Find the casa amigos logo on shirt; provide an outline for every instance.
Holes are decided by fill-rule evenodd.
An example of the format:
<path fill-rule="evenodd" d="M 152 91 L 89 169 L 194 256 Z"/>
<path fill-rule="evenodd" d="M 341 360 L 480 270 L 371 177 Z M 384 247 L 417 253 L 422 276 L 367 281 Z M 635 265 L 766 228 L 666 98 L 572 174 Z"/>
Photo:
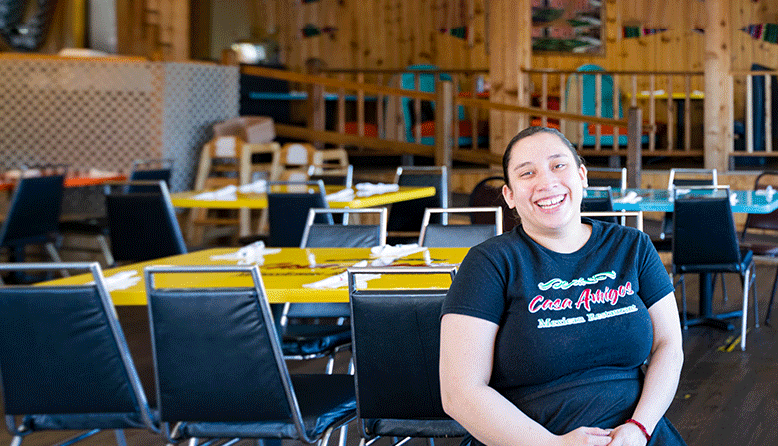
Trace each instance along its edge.
<path fill-rule="evenodd" d="M 575 303 L 569 298 L 546 299 L 543 295 L 538 295 L 529 302 L 528 309 L 533 314 L 543 310 L 560 311 L 573 308 L 579 309 L 583 308 L 587 311 L 591 311 L 591 304 L 606 304 L 615 305 L 621 297 L 635 294 L 631 284 L 628 280 L 625 284 L 614 288 L 606 287 L 602 289 L 593 290 L 588 287 L 583 290 Z M 596 274 L 589 278 L 578 278 L 568 282 L 562 279 L 555 278 L 543 283 L 538 283 L 538 287 L 542 292 L 551 289 L 557 289 L 566 290 L 574 286 L 581 286 L 592 285 L 608 279 L 612 280 L 616 278 L 615 270 Z"/>

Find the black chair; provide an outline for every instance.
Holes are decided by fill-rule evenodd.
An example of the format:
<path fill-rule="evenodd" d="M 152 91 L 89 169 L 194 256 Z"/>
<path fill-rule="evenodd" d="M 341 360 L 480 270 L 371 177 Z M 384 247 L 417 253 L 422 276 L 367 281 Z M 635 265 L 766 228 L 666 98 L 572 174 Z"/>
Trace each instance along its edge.
<path fill-rule="evenodd" d="M 282 345 L 285 359 L 302 360 L 330 357 L 324 370 L 328 373 L 332 373 L 336 353 L 349 349 L 351 342 L 350 327 L 345 324 L 350 314 L 348 303 L 285 303 L 278 323 L 283 342 Z M 386 208 L 344 209 L 317 209 L 311 208 L 309 212 L 300 248 L 367 247 L 386 245 L 386 228 L 387 212 Z M 378 214 L 379 225 L 364 225 L 322 224 L 314 223 L 316 216 L 323 214 L 345 216 L 344 221 L 348 223 L 348 214 Z M 332 319 L 333 323 L 325 322 Z"/>
<path fill-rule="evenodd" d="M 159 159 L 135 160 L 132 165 L 128 186 L 126 192 L 131 193 L 152 193 L 157 192 L 157 187 L 153 184 L 143 184 L 142 181 L 164 181 L 168 187 L 172 173 L 172 169 L 174 160 L 169 158 Z"/>
<path fill-rule="evenodd" d="M 511 230 L 520 223 L 519 218 L 515 211 L 507 205 L 502 194 L 502 188 L 505 183 L 503 176 L 490 176 L 478 182 L 469 195 L 468 204 L 469 207 L 486 207 L 499 206 L 503 208 L 503 231 L 506 232 Z M 489 215 L 479 213 L 477 214 L 471 214 L 471 223 L 484 224 L 491 222 Z"/>
<path fill-rule="evenodd" d="M 424 214 L 425 208 L 448 208 L 448 172 L 445 166 L 430 166 L 426 167 L 402 166 L 397 168 L 395 182 L 400 186 L 410 186 L 421 187 L 434 186 L 436 190 L 435 196 L 393 203 L 390 209 L 387 226 L 388 234 L 388 243 L 392 244 L 401 243 L 412 243 L 417 241 Z M 447 218 L 443 213 L 434 218 L 433 223 L 447 224 Z"/>
<path fill-rule="evenodd" d="M 677 187 L 684 188 L 700 186 L 718 186 L 717 169 L 692 169 L 674 168 L 670 170 L 668 180 L 668 191 L 672 194 L 672 190 Z M 659 241 L 654 243 L 658 250 L 667 250 L 667 245 L 671 243 L 672 232 L 673 228 L 673 212 L 666 212 L 663 220 L 661 232 L 659 236 Z"/>
<path fill-rule="evenodd" d="M 43 246 L 51 259 L 56 262 L 62 262 L 55 245 L 60 240 L 59 224 L 64 186 L 64 175 L 59 175 L 42 176 L 22 178 L 15 187 L 5 219 L 0 230 L 0 248 L 7 248 L 10 262 L 24 262 L 26 247 L 32 245 Z"/>
<path fill-rule="evenodd" d="M 432 438 L 465 436 L 465 429 L 445 413 L 442 407 L 439 375 L 440 311 L 447 289 L 404 289 L 384 290 L 356 288 L 357 276 L 361 274 L 449 274 L 453 278 L 457 268 L 447 267 L 383 267 L 379 268 L 348 268 L 348 274 L 357 402 L 357 420 L 363 442 L 380 437 L 413 437 Z"/>
<path fill-rule="evenodd" d="M 290 374 L 283 359 L 281 347 L 258 267 L 254 265 L 218 267 L 147 267 L 144 273 L 147 287 L 149 320 L 152 338 L 158 407 L 165 434 L 172 443 L 194 438 L 225 438 L 292 439 L 311 444 L 320 439 L 326 445 L 332 430 L 348 423 L 355 415 L 355 401 L 353 377 L 349 375 Z M 155 283 L 157 275 L 179 276 L 183 285 L 186 280 L 184 274 L 250 274 L 253 286 L 234 288 L 158 288 Z"/>
<path fill-rule="evenodd" d="M 589 187 L 610 187 L 614 189 L 619 189 L 623 190 L 627 188 L 627 168 L 609 168 L 587 167 L 587 182 Z"/>
<path fill-rule="evenodd" d="M 740 240 L 741 247 L 752 250 L 756 260 L 763 259 L 773 264 L 778 256 L 778 242 L 774 241 L 778 233 L 778 210 L 765 214 L 748 214 Z M 754 190 L 765 190 L 769 186 L 778 193 L 778 171 L 765 171 L 755 178 Z M 765 318 L 765 324 L 769 323 L 778 281 L 778 268 L 773 284 Z M 758 233 L 748 232 L 756 229 Z"/>
<path fill-rule="evenodd" d="M 745 350 L 747 320 L 748 294 L 753 286 L 756 323 L 758 327 L 758 313 L 755 283 L 755 268 L 752 251 L 741 252 L 731 209 L 728 186 L 714 186 L 706 188 L 698 187 L 693 192 L 681 195 L 674 191 L 674 220 L 672 268 L 672 274 L 679 277 L 679 283 L 682 287 L 682 323 L 684 329 L 693 324 L 705 324 L 722 325 L 723 319 L 741 315 L 741 349 Z M 710 276 L 717 273 L 738 273 L 743 285 L 743 304 L 742 315 L 738 312 L 716 315 L 712 314 L 712 287 L 713 280 Z M 687 320 L 685 277 L 688 273 L 700 273 L 700 312 L 699 319 L 692 321 Z"/>
<path fill-rule="evenodd" d="M 172 205 L 167 187 L 164 181 L 159 181 L 156 188 L 158 192 L 127 193 L 117 192 L 106 195 L 106 209 L 112 252 L 115 262 L 140 262 L 174 255 L 187 253 L 187 249 Z"/>
<path fill-rule="evenodd" d="M 584 195 L 582 199 L 581 210 L 583 212 L 613 212 L 613 198 L 611 186 L 605 186 L 603 187 L 590 187 L 584 188 Z M 605 215 L 601 215 L 593 218 L 606 222 L 615 223 L 619 222 L 615 216 Z"/>
<path fill-rule="evenodd" d="M 502 206 L 489 207 L 435 208 L 427 208 L 424 215 L 418 245 L 426 247 L 472 247 L 492 237 L 502 234 L 503 212 Z M 492 223 L 449 224 L 445 225 L 430 223 L 433 215 L 442 213 L 449 214 L 455 213 L 478 214 L 492 214 Z"/>
<path fill-rule="evenodd" d="M 322 180 L 325 186 L 334 186 L 353 187 L 353 165 L 349 164 L 346 168 L 340 168 L 324 169 L 311 165 L 308 170 L 308 175 L 309 181 L 313 181 Z"/>
<path fill-rule="evenodd" d="M 61 286 L 13 286 L 0 288 L 0 374 L 7 427 L 14 437 L 11 444 L 19 446 L 25 436 L 43 431 L 89 431 L 77 435 L 62 445 L 83 439 L 104 429 L 116 430 L 117 444 L 125 445 L 123 429 L 147 429 L 153 432 L 159 431 L 148 404 L 112 303 L 99 265 L 95 263 L 0 264 L 0 271 L 21 270 L 25 271 L 66 269 L 88 271 L 93 277 L 92 284 Z"/>
<path fill-rule="evenodd" d="M 267 245 L 274 247 L 296 247 L 300 246 L 309 209 L 314 208 L 328 208 L 323 182 L 319 180 L 311 182 L 269 182 L 267 195 L 268 205 L 269 236 Z M 333 224 L 332 215 L 322 215 L 316 221 L 320 223 Z"/>

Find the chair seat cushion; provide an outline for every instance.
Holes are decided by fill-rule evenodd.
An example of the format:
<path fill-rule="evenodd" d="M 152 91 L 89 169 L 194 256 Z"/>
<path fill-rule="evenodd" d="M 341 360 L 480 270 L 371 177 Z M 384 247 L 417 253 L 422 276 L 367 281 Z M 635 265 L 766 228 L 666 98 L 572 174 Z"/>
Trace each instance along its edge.
<path fill-rule="evenodd" d="M 349 325 L 315 324 L 288 324 L 282 343 L 283 355 L 289 356 L 327 355 L 336 349 L 351 343 L 351 333 Z"/>
<path fill-rule="evenodd" d="M 23 420 L 23 425 L 31 431 L 52 430 L 80 430 L 103 429 L 145 429 L 146 427 L 140 418 L 139 413 L 114 413 L 92 414 L 56 414 L 34 415 L 25 416 Z"/>
<path fill-rule="evenodd" d="M 294 391 L 297 397 L 307 436 L 312 439 L 318 438 L 331 426 L 336 427 L 355 418 L 356 405 L 353 375 L 293 374 L 291 378 Z M 185 422 L 180 425 L 180 431 L 183 438 L 196 437 L 211 437 L 215 438 L 236 437 L 245 438 L 300 439 L 291 418 L 287 420 L 273 420 L 269 421 L 232 423 L 228 422 Z"/>
<path fill-rule="evenodd" d="M 451 419 L 436 419 L 416 420 L 400 419 L 402 420 L 384 419 L 369 419 L 365 420 L 365 429 L 371 436 L 424 437 L 438 438 L 449 437 L 458 437 L 466 435 L 466 430 L 457 422 Z"/>
<path fill-rule="evenodd" d="M 753 261 L 753 252 L 750 250 L 745 250 L 745 252 L 741 252 L 741 261 L 739 264 L 735 263 L 719 264 L 703 264 L 681 265 L 674 265 L 675 271 L 679 273 L 704 273 L 727 272 L 742 272 L 746 270 Z"/>

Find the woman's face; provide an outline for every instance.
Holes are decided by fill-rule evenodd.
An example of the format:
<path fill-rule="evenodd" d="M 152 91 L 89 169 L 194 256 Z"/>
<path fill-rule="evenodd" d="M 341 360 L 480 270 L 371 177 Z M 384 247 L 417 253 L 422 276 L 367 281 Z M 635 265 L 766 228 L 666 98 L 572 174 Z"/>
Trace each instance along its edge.
<path fill-rule="evenodd" d="M 503 187 L 503 194 L 509 207 L 515 208 L 520 217 L 525 231 L 529 233 L 548 233 L 561 231 L 575 224 L 580 225 L 580 212 L 583 190 L 586 185 L 586 170 L 583 165 L 578 166 L 572 152 L 556 135 L 540 132 L 524 138 L 514 144 L 509 158 L 507 185 Z"/>

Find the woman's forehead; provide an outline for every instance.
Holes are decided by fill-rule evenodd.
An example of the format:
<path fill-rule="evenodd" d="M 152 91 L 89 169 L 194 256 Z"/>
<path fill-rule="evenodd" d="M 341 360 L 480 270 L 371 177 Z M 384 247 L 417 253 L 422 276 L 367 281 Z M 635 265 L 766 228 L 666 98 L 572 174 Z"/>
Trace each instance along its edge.
<path fill-rule="evenodd" d="M 527 162 L 534 162 L 557 159 L 572 159 L 572 154 L 569 148 L 555 135 L 546 133 L 540 133 L 524 138 L 516 142 L 511 153 L 511 164 L 523 164 Z"/>

